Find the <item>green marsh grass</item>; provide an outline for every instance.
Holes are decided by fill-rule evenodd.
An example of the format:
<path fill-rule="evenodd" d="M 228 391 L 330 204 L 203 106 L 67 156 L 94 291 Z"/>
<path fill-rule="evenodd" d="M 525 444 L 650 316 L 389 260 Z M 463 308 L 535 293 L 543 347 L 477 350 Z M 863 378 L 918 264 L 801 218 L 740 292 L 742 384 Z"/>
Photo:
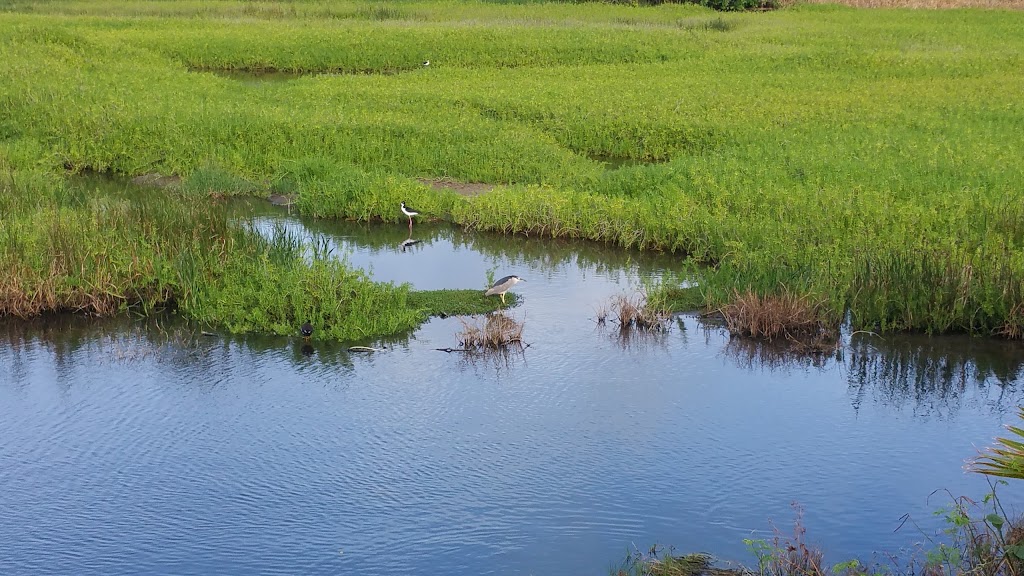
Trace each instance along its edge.
<path fill-rule="evenodd" d="M 323 243 L 307 243 L 280 230 L 268 237 L 231 221 L 222 206 L 205 201 L 195 203 L 194 192 L 174 191 L 147 194 L 135 190 L 111 191 L 80 183 L 70 184 L 56 172 L 15 169 L 0 155 L 0 206 L 5 216 L 0 222 L 0 316 L 30 317 L 53 312 L 72 312 L 106 316 L 128 311 L 145 313 L 172 308 L 198 323 L 238 333 L 266 333 L 293 336 L 304 321 L 313 322 L 317 339 L 366 340 L 411 330 L 432 315 L 493 312 L 497 305 L 478 290 L 411 292 L 409 287 L 375 282 L 326 250 Z"/>
<path fill-rule="evenodd" d="M 16 3 L 0 20 L 0 139 L 23 141 L 31 162 L 134 176 L 152 172 L 178 175 L 198 193 L 296 194 L 299 210 L 315 216 L 400 221 L 395 207 L 403 198 L 433 217 L 474 229 L 535 236 L 578 238 L 678 254 L 706 308 L 720 308 L 747 291 L 763 296 L 788 292 L 820 302 L 830 315 L 849 313 L 854 329 L 948 331 L 1019 337 L 1024 333 L 1024 214 L 1024 110 L 1017 103 L 1024 90 L 1024 13 L 1008 11 L 860 11 L 836 7 L 801 6 L 763 14 L 721 14 L 694 6 L 522 5 L 440 2 L 385 3 L 359 17 L 360 3 L 134 2 L 122 3 Z M 287 70 L 319 74 L 253 86 L 196 69 Z M 494 185 L 492 192 L 469 198 L 418 183 L 418 177 Z M 600 159 L 627 158 L 632 165 L 611 170 Z"/>
<path fill-rule="evenodd" d="M 463 289 L 459 290 L 428 290 L 410 291 L 407 305 L 427 316 L 467 316 L 484 314 L 493 312 L 501 307 L 508 308 L 515 307 L 519 302 L 519 296 L 510 292 L 506 294 L 504 306 L 493 297 L 486 297 L 483 290 L 476 290 Z"/>
<path fill-rule="evenodd" d="M 282 230 L 277 230 L 272 237 L 267 238 L 249 232 L 250 239 L 241 249 L 244 253 L 227 261 L 218 274 L 194 289 L 194 297 L 182 308 L 192 318 L 202 323 L 224 326 L 233 333 L 257 332 L 293 336 L 304 321 L 313 323 L 315 338 L 347 341 L 360 340 L 407 331 L 419 325 L 426 317 L 418 311 L 406 305 L 409 287 L 372 282 L 363 271 L 353 269 L 318 245 L 309 246 Z"/>

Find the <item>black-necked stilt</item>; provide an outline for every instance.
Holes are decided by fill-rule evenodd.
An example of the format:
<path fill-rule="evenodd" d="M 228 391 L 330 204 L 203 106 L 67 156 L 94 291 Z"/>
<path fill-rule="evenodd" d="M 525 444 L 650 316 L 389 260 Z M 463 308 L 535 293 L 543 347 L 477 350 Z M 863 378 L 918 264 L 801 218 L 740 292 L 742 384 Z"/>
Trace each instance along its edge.
<path fill-rule="evenodd" d="M 308 340 L 311 336 L 313 332 L 313 327 L 310 322 L 305 322 L 300 328 L 300 332 L 304 339 L 304 340 Z"/>
<path fill-rule="evenodd" d="M 413 216 L 419 215 L 419 212 L 412 208 L 407 206 L 403 200 L 401 203 L 401 209 L 402 213 L 406 215 L 409 219 L 409 225 L 411 229 L 413 222 Z"/>
<path fill-rule="evenodd" d="M 489 296 L 497 294 L 501 296 L 503 305 L 505 303 L 504 294 L 516 284 L 526 280 L 514 275 L 501 278 L 497 281 L 485 292 L 485 296 Z"/>

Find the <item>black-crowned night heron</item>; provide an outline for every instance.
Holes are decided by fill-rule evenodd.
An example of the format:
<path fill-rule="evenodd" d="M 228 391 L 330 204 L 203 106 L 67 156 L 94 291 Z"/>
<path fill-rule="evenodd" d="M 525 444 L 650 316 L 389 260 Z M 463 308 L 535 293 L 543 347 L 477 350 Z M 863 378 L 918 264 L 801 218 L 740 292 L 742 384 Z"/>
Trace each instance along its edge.
<path fill-rule="evenodd" d="M 501 296 L 503 305 L 505 303 L 504 294 L 516 284 L 525 280 L 515 275 L 511 275 L 502 278 L 497 281 L 485 292 L 485 296 L 489 296 L 497 294 Z"/>
<path fill-rule="evenodd" d="M 409 225 L 411 229 L 413 222 L 413 216 L 419 215 L 419 211 L 407 206 L 403 200 L 401 203 L 401 209 L 402 213 L 406 215 L 409 219 Z"/>
<path fill-rule="evenodd" d="M 305 322 L 300 328 L 300 332 L 304 339 L 304 340 L 308 340 L 311 336 L 313 332 L 313 327 L 310 322 Z"/>

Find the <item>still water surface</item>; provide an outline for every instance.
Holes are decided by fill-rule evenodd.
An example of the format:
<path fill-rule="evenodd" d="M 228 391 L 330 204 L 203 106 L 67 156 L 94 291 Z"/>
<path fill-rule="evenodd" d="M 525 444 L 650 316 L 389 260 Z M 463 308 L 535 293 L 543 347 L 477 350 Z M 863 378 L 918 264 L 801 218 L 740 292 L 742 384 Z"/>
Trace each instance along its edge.
<path fill-rule="evenodd" d="M 801 361 L 740 343 L 683 315 L 662 335 L 628 337 L 594 323 L 595 309 L 607 299 L 675 266 L 673 258 L 609 250 L 585 244 L 464 234 L 449 228 L 416 225 L 414 237 L 424 241 L 404 252 L 396 246 L 409 235 L 405 225 L 371 226 L 295 219 L 268 207 L 259 222 L 326 236 L 355 265 L 370 268 L 375 278 L 427 288 L 482 288 L 488 273 L 523 275 L 515 316 L 526 321 L 524 353 L 476 359 L 434 350 L 457 345 L 458 318 L 434 319 L 415 332 L 372 344 L 389 348 L 376 354 L 351 354 L 343 344 L 316 343 L 304 353 L 300 338 L 201 336 L 196 328 L 169 321 L 51 319 L 0 324 L 0 574 L 607 574 L 629 548 L 661 543 L 751 563 L 741 540 L 771 536 L 771 521 L 788 531 L 794 500 L 804 505 L 808 536 L 837 560 L 899 550 L 925 539 L 911 525 L 894 532 L 907 513 L 929 534 L 939 525 L 931 513 L 949 500 L 934 489 L 980 497 L 988 490 L 983 478 L 963 472 L 963 462 L 1000 432 L 1022 398 L 1023 349 L 1019 345 L 962 338 L 888 338 L 854 335 L 838 356 Z M 1024 505 L 1024 492 L 1012 485 L 1001 490 L 1007 505 Z"/>

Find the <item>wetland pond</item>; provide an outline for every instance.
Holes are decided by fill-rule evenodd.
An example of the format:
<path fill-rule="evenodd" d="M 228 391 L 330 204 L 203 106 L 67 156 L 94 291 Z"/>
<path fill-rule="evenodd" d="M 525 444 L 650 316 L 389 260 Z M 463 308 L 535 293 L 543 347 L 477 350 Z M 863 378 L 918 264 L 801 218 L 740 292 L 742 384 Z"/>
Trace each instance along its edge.
<path fill-rule="evenodd" d="M 315 342 L 306 351 L 300 338 L 206 336 L 183 322 L 165 320 L 51 318 L 0 323 L 0 566 L 2 574 L 537 574 L 606 574 L 635 546 L 644 550 L 656 543 L 754 565 L 742 539 L 772 537 L 771 523 L 791 534 L 794 500 L 804 507 L 809 541 L 822 547 L 832 562 L 913 547 L 942 526 L 933 512 L 951 501 L 940 489 L 980 499 L 989 489 L 984 477 L 964 472 L 964 463 L 1017 418 L 1024 350 L 1017 344 L 980 339 L 853 335 L 835 356 L 794 358 L 736 340 L 688 315 L 678 316 L 666 333 L 621 335 L 615 325 L 597 326 L 594 312 L 603 302 L 677 266 L 677 258 L 613 250 L 585 243 L 466 234 L 453 228 L 417 223 L 412 236 L 423 242 L 401 251 L 408 227 L 302 219 L 261 203 L 246 208 L 264 230 L 276 225 L 329 238 L 337 253 L 381 280 L 410 283 L 417 288 L 484 288 L 488 271 L 525 277 L 513 315 L 524 322 L 524 352 L 478 358 L 435 350 L 458 345 L 459 318 L 434 318 L 412 333 L 370 343 L 384 352 L 349 353 L 347 344 Z M 1005 505 L 1020 512 L 1024 494 L 1014 483 L 999 489 Z"/>

